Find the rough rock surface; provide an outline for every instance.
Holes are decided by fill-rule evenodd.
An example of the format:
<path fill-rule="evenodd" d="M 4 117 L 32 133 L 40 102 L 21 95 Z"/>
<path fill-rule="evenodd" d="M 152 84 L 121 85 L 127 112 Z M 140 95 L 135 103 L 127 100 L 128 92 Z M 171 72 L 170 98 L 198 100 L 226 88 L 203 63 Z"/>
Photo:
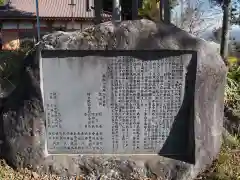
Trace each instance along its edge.
<path fill-rule="evenodd" d="M 224 122 L 224 126 L 229 133 L 233 135 L 239 135 L 240 133 L 240 117 L 238 115 L 234 115 L 234 114 L 231 110 L 226 107 L 225 108 L 225 113 Z"/>
<path fill-rule="evenodd" d="M 221 144 L 221 137 L 223 122 L 223 98 L 226 72 L 227 70 L 221 58 L 211 47 L 206 41 L 194 37 L 172 25 L 166 25 L 162 23 L 157 23 L 147 20 L 137 20 L 135 21 L 125 21 L 115 25 L 111 22 L 107 22 L 85 30 L 84 32 L 58 32 L 44 36 L 44 48 L 51 49 L 149 49 L 170 49 L 177 50 L 181 49 L 196 50 L 198 53 L 198 61 L 195 97 L 195 146 L 196 163 L 193 165 L 170 159 L 161 157 L 110 157 L 66 156 L 46 156 L 44 136 L 45 128 L 44 123 L 43 108 L 39 83 L 39 75 L 38 62 L 31 61 L 26 60 L 26 65 L 21 74 L 22 80 L 16 88 L 7 99 L 5 99 L 1 108 L 1 122 L 3 122 L 4 128 L 3 132 L 4 136 L 4 154 L 10 163 L 16 167 L 30 166 L 42 173 L 56 173 L 62 176 L 67 176 L 81 174 L 85 174 L 88 179 L 96 179 L 103 175 L 108 179 L 138 179 L 147 175 L 153 174 L 163 179 L 180 180 L 190 180 L 212 163 L 219 151 Z"/>

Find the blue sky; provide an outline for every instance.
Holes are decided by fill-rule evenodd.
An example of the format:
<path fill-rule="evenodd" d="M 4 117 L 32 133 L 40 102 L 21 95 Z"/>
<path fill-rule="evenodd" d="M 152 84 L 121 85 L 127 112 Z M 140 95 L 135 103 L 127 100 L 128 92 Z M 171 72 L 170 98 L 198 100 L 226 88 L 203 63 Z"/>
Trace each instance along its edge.
<path fill-rule="evenodd" d="M 210 0 L 189 0 L 192 6 L 196 5 L 196 2 L 199 1 L 203 4 L 201 4 L 201 8 L 200 10 L 204 12 L 203 17 L 203 19 L 206 19 L 206 22 L 212 26 L 207 30 L 206 30 L 205 34 L 211 34 L 211 33 L 214 28 L 218 28 L 221 27 L 222 23 L 222 12 L 220 7 L 215 7 L 217 6 L 211 7 L 209 1 Z M 240 41 L 240 26 L 237 26 L 235 25 L 231 27 L 230 32 L 230 36 L 235 38 Z M 179 14 L 180 14 L 180 5 L 173 10 Z"/>

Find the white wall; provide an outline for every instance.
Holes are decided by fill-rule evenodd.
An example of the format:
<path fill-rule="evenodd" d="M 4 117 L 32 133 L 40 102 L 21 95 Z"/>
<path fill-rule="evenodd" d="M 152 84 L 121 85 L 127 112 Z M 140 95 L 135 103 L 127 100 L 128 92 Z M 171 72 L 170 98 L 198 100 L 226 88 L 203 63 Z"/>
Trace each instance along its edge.
<path fill-rule="evenodd" d="M 74 30 L 72 29 L 77 30 L 81 30 L 82 31 L 87 28 L 93 26 L 91 25 L 95 25 L 91 22 L 73 22 L 75 23 L 69 22 L 67 25 L 67 30 Z"/>
<path fill-rule="evenodd" d="M 31 22 L 26 22 L 28 21 L 24 22 L 21 22 L 19 25 L 19 29 L 32 29 L 33 27 L 33 23 Z"/>
<path fill-rule="evenodd" d="M 44 21 L 40 21 L 40 27 L 47 27 L 47 23 Z M 37 27 L 37 23 L 35 23 L 35 27 Z"/>
<path fill-rule="evenodd" d="M 77 22 L 71 23 L 73 22 L 68 22 L 67 25 L 66 29 L 69 30 L 78 30 L 85 31 L 83 30 L 94 25 L 94 23 L 92 22 Z M 21 22 L 19 25 L 19 29 L 32 29 L 34 26 L 37 27 L 37 25 L 35 22 L 34 25 L 30 22 L 26 21 L 27 22 Z M 14 22 L 4 22 L 3 25 L 3 29 L 18 29 L 18 23 L 13 21 Z M 64 27 L 66 26 L 66 22 L 62 21 L 55 21 L 52 26 L 54 28 Z M 47 27 L 47 23 L 44 21 L 40 21 L 40 27 Z"/>
<path fill-rule="evenodd" d="M 63 21 L 55 21 L 52 25 L 52 27 L 57 28 L 61 27 L 65 27 L 65 24 L 67 24 Z"/>
<path fill-rule="evenodd" d="M 3 22 L 2 27 L 2 29 L 17 29 L 17 22 Z"/>
<path fill-rule="evenodd" d="M 67 25 L 67 30 L 73 30 L 71 29 L 77 30 L 81 30 L 81 23 L 79 22 L 68 22 Z"/>

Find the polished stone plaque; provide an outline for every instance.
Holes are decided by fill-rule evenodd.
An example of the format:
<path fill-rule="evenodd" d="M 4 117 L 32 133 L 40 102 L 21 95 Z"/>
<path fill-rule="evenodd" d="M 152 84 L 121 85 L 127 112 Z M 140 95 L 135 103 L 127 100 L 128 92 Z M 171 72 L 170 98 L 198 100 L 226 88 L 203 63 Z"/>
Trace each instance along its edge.
<path fill-rule="evenodd" d="M 183 101 L 184 89 L 185 71 L 183 61 L 184 56 L 180 55 L 172 57 L 144 60 L 130 56 L 121 56 L 111 57 L 97 56 L 46 58 L 42 58 L 41 68 L 42 78 L 41 82 L 46 116 L 46 125 L 47 149 L 49 154 L 154 154 L 158 153 L 163 146 L 170 132 L 173 123 Z"/>

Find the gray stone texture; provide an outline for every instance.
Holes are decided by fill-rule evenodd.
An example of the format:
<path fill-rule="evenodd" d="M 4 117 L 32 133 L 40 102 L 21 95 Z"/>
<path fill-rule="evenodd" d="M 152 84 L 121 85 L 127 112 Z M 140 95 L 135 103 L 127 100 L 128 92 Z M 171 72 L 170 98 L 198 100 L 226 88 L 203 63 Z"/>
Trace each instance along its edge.
<path fill-rule="evenodd" d="M 163 179 L 172 180 L 190 180 L 197 176 L 197 174 L 205 169 L 216 157 L 220 149 L 221 143 L 221 137 L 223 126 L 223 101 L 225 80 L 227 69 L 221 58 L 211 47 L 206 41 L 194 37 L 172 25 L 166 25 L 162 23 L 157 23 L 147 20 L 137 20 L 135 21 L 124 21 L 119 24 L 114 24 L 111 22 L 106 22 L 88 29 L 83 32 L 57 32 L 47 35 L 43 39 L 43 44 L 45 49 L 66 49 L 77 50 L 98 49 L 103 50 L 120 49 L 137 50 L 147 49 L 196 50 L 198 55 L 198 63 L 196 80 L 195 99 L 195 136 L 196 148 L 195 152 L 196 158 L 196 164 L 194 165 L 158 156 L 107 157 L 69 156 L 46 156 L 44 136 L 45 129 L 44 122 L 43 108 L 39 83 L 39 75 L 38 62 L 33 60 L 31 54 L 26 61 L 26 65 L 21 74 L 21 81 L 13 92 L 6 99 L 2 100 L 1 111 L 1 121 L 3 125 L 3 137 L 4 143 L 2 147 L 3 152 L 9 163 L 16 167 L 23 167 L 30 166 L 41 173 L 56 173 L 62 176 L 68 176 L 76 174 L 85 174 L 88 179 L 96 179 L 101 175 L 105 175 L 107 179 L 137 179 L 144 176 L 153 174 Z"/>

